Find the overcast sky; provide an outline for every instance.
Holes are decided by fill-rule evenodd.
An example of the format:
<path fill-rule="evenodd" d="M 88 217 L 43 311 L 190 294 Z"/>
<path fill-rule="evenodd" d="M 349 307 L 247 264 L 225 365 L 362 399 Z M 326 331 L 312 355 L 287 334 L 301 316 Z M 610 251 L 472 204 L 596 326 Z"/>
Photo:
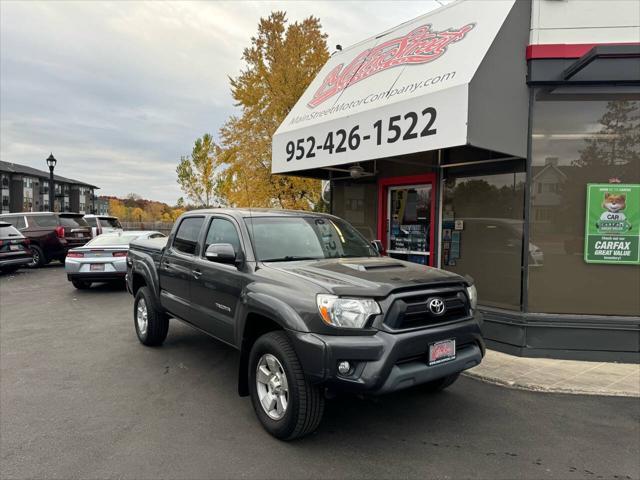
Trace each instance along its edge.
<path fill-rule="evenodd" d="M 241 54 L 255 33 L 259 19 L 278 9 L 286 10 L 290 21 L 300 20 L 312 14 L 320 18 L 331 50 L 337 43 L 345 47 L 438 7 L 436 0 L 405 2 L 189 2 L 63 2 L 3 1 L 0 6 L 0 159 L 44 169 L 46 158 L 51 151 L 58 160 L 56 173 L 100 186 L 102 194 L 123 196 L 130 192 L 172 204 L 182 195 L 175 181 L 175 168 L 180 156 L 189 154 L 195 139 L 207 131 L 217 136 L 218 130 L 234 109 L 229 91 L 228 76 L 236 76 L 242 67 Z"/>

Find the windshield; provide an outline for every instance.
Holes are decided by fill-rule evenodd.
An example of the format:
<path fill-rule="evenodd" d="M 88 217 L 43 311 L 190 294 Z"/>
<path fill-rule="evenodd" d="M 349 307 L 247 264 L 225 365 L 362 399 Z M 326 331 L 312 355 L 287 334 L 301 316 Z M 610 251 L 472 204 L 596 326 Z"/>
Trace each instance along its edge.
<path fill-rule="evenodd" d="M 269 217 L 245 218 L 245 222 L 252 238 L 258 261 L 280 261 L 334 258 L 379 256 L 366 239 L 344 220 L 308 216 L 310 217 Z"/>
<path fill-rule="evenodd" d="M 130 235 L 101 235 L 88 242 L 85 246 L 112 246 L 129 245 L 130 242 L 134 240 L 140 236 L 140 234 Z"/>

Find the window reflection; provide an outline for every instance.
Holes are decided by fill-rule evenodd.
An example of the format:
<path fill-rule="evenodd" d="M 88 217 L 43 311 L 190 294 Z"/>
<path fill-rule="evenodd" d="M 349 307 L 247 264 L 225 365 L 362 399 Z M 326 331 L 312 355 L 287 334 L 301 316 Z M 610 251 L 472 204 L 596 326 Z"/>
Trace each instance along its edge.
<path fill-rule="evenodd" d="M 443 268 L 464 275 L 469 275 L 474 278 L 479 296 L 479 302 L 484 305 L 518 310 L 521 304 L 521 277 L 525 176 L 523 172 L 478 176 L 459 176 L 447 179 L 444 191 L 441 263 Z M 536 261 L 543 261 L 541 252 L 536 255 Z"/>
<path fill-rule="evenodd" d="M 544 250 L 544 267 L 529 271 L 529 309 L 534 312 L 621 315 L 640 315 L 640 267 L 629 265 L 606 265 L 588 264 L 584 262 L 584 241 L 586 198 L 586 184 L 591 183 L 617 183 L 640 184 L 640 101 L 627 100 L 595 101 L 584 95 L 564 96 L 561 101 L 538 90 L 533 115 L 531 215 L 531 241 Z"/>

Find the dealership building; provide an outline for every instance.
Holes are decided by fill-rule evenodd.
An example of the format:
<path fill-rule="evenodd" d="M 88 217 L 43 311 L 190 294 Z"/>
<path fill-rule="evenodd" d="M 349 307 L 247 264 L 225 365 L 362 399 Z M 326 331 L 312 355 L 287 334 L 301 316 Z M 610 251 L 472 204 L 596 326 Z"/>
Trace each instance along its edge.
<path fill-rule="evenodd" d="M 476 284 L 485 321 L 483 328 L 489 347 L 516 355 L 638 362 L 640 351 L 640 2 L 621 0 L 598 2 L 586 0 L 459 0 L 333 54 L 273 136 L 272 173 L 327 179 L 331 211 L 353 223 L 369 240 L 380 239 L 388 256 L 472 276 Z"/>

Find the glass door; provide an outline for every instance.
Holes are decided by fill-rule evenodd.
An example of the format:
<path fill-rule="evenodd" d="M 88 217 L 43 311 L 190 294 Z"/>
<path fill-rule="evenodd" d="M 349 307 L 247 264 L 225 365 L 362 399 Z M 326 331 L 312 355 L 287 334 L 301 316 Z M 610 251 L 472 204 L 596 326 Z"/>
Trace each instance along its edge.
<path fill-rule="evenodd" d="M 385 202 L 381 206 L 381 224 L 384 228 L 380 237 L 384 244 L 387 256 L 425 265 L 432 265 L 433 226 L 434 186 L 432 176 L 421 176 L 381 180 L 381 195 Z"/>

